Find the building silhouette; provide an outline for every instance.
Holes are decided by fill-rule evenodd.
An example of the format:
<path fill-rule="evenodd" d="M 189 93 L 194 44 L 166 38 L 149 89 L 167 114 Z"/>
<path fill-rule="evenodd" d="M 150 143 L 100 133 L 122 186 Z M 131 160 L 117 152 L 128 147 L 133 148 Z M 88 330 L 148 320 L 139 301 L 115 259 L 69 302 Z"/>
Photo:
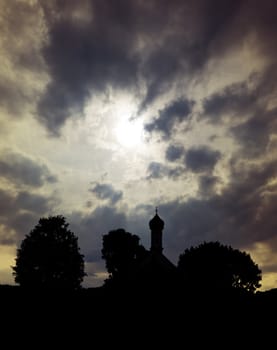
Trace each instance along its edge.
<path fill-rule="evenodd" d="M 155 252 L 159 254 L 162 254 L 163 249 L 162 244 L 162 238 L 164 226 L 164 222 L 158 215 L 158 211 L 156 207 L 156 215 L 149 221 L 149 225 L 151 232 L 151 246 L 150 250 L 151 252 Z"/>
<path fill-rule="evenodd" d="M 150 250 L 146 253 L 144 258 L 137 267 L 133 275 L 132 279 L 134 280 L 135 284 L 141 287 L 152 288 L 168 288 L 172 287 L 177 283 L 178 279 L 177 268 L 163 253 L 163 230 L 165 225 L 163 221 L 158 214 L 157 207 L 156 212 L 154 217 L 149 221 L 149 226 L 151 233 L 151 245 Z"/>

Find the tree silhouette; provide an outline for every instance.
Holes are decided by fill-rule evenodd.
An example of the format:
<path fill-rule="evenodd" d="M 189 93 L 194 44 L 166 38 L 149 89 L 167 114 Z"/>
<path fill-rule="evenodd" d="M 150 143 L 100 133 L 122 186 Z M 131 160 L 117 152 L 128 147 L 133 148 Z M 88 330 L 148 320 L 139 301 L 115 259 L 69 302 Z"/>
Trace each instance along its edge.
<path fill-rule="evenodd" d="M 109 278 L 105 283 L 116 282 L 126 282 L 128 279 L 128 277 L 132 270 L 141 259 L 145 256 L 146 252 L 145 248 L 141 245 L 139 243 L 140 238 L 138 236 L 125 231 L 124 229 L 111 230 L 108 234 L 103 235 L 103 240 L 102 257 L 105 261 L 107 270 L 109 274 Z"/>
<path fill-rule="evenodd" d="M 16 264 L 13 268 L 15 278 L 15 282 L 20 284 L 20 286 L 28 288 L 58 288 L 75 289 L 79 288 L 85 275 L 84 270 L 84 261 L 83 257 L 80 253 L 78 245 L 78 238 L 68 228 L 68 224 L 63 216 L 52 216 L 54 217 L 41 218 L 33 230 L 26 236 L 17 252 Z"/>
<path fill-rule="evenodd" d="M 181 274 L 184 278 L 185 286 L 192 288 L 196 288 L 200 290 L 230 289 L 233 288 L 253 292 L 260 286 L 261 276 L 261 271 L 251 258 L 249 254 L 240 251 L 229 246 L 225 246 L 217 242 L 205 242 L 198 246 L 187 249 L 179 256 L 178 268 Z"/>

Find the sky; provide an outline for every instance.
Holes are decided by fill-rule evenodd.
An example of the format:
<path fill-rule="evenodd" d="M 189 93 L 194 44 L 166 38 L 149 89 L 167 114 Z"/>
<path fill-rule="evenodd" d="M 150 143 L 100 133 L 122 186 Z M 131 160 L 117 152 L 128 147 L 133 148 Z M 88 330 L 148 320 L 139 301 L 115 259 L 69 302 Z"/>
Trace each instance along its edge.
<path fill-rule="evenodd" d="M 15 0 L 0 0 L 0 278 L 0 283 L 13 284 L 12 267 L 20 243 L 42 216 L 63 215 L 78 238 L 81 252 L 85 256 L 86 276 L 83 285 L 87 287 L 99 286 L 107 276 L 104 263 L 101 257 L 102 236 L 111 230 L 121 228 L 138 235 L 146 249 L 150 244 L 149 221 L 155 213 L 156 206 L 165 223 L 163 238 L 164 253 L 175 265 L 185 249 L 207 241 L 217 241 L 249 253 L 262 270 L 262 290 L 277 287 L 277 69 L 277 4 L 275 0 Z"/>

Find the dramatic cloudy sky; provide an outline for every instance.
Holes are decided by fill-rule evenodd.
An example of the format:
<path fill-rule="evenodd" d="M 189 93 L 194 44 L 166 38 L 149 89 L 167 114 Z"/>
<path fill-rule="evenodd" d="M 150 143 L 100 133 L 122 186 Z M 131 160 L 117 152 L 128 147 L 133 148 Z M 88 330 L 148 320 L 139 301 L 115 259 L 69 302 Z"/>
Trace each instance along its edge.
<path fill-rule="evenodd" d="M 0 283 L 13 283 L 11 266 L 21 241 L 42 216 L 61 214 L 66 217 L 71 229 L 78 235 L 81 249 L 86 259 L 86 286 L 100 286 L 106 275 L 101 255 L 102 235 L 110 230 L 121 227 L 140 236 L 142 245 L 149 249 L 150 238 L 148 224 L 156 205 L 165 222 L 164 239 L 164 252 L 175 264 L 184 249 L 202 242 L 216 240 L 248 252 L 263 271 L 263 289 L 277 287 L 277 54 L 277 2 L 273 0 L 0 0 L 0 279 Z"/>

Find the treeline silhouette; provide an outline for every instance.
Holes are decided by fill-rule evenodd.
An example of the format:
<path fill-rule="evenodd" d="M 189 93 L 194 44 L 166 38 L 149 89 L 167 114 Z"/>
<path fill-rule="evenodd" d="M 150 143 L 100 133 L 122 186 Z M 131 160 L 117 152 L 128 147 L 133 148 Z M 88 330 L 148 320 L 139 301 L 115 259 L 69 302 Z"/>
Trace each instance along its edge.
<path fill-rule="evenodd" d="M 124 327 L 130 327 L 129 322 L 138 323 L 139 318 L 143 320 L 143 328 L 147 335 L 154 323 L 161 333 L 169 329 L 173 330 L 183 324 L 191 330 L 209 328 L 212 318 L 214 327 L 228 327 L 224 331 L 239 332 L 246 322 L 253 329 L 258 326 L 261 319 L 266 317 L 266 310 L 275 310 L 277 298 L 277 289 L 264 292 L 257 292 L 262 277 L 260 268 L 251 258 L 249 254 L 217 242 L 205 242 L 196 247 L 188 248 L 180 255 L 177 268 L 163 257 L 155 260 L 155 256 L 141 245 L 139 237 L 122 229 L 113 230 L 103 236 L 102 254 L 109 276 L 101 288 L 82 288 L 81 284 L 85 275 L 84 257 L 80 252 L 76 235 L 68 229 L 68 224 L 63 216 L 53 216 L 46 218 L 41 218 L 38 223 L 23 240 L 17 252 L 16 262 L 13 271 L 16 283 L 20 286 L 0 285 L 1 300 L 10 304 L 10 312 L 25 314 L 31 314 L 39 319 L 55 315 L 65 323 L 71 319 L 76 326 L 82 322 L 85 313 L 93 315 L 101 322 L 105 320 L 107 326 L 116 325 L 123 316 Z M 229 330 L 232 318 L 236 321 Z M 170 321 L 164 320 L 165 314 Z"/>
<path fill-rule="evenodd" d="M 179 257 L 177 268 L 167 259 L 163 255 L 160 250 L 147 250 L 139 243 L 140 239 L 137 235 L 127 232 L 123 229 L 117 229 L 103 235 L 102 257 L 105 261 L 109 277 L 105 282 L 103 287 L 113 289 L 139 289 L 140 292 L 159 289 L 159 292 L 179 289 L 183 292 L 204 293 L 214 293 L 235 291 L 253 293 L 261 286 L 261 271 L 248 254 L 216 242 L 205 242 L 196 247 L 187 248 Z M 69 225 L 63 216 L 53 216 L 46 218 L 41 218 L 38 223 L 23 240 L 20 247 L 17 251 L 16 263 L 13 267 L 15 282 L 19 284 L 21 289 L 42 290 L 63 290 L 72 291 L 80 289 L 85 274 L 84 269 L 84 257 L 80 252 L 77 236 L 68 229 Z"/>
<path fill-rule="evenodd" d="M 256 263 L 254 263 L 249 254 L 240 251 L 229 246 L 225 246 L 217 242 L 205 242 L 196 247 L 192 247 L 186 250 L 179 257 L 178 265 L 176 271 L 171 264 L 167 263 L 167 267 L 162 261 L 158 261 L 159 264 L 154 271 L 150 271 L 154 265 L 153 260 L 145 266 L 145 262 L 150 254 L 143 246 L 139 244 L 139 237 L 128 232 L 122 229 L 114 230 L 103 236 L 103 241 L 102 256 L 106 263 L 106 267 L 110 277 L 105 281 L 105 285 L 115 287 L 129 287 L 133 285 L 136 287 L 146 288 L 173 289 L 180 288 L 184 291 L 199 292 L 214 292 L 219 291 L 224 292 L 233 290 L 252 293 L 261 286 L 261 271 Z"/>

